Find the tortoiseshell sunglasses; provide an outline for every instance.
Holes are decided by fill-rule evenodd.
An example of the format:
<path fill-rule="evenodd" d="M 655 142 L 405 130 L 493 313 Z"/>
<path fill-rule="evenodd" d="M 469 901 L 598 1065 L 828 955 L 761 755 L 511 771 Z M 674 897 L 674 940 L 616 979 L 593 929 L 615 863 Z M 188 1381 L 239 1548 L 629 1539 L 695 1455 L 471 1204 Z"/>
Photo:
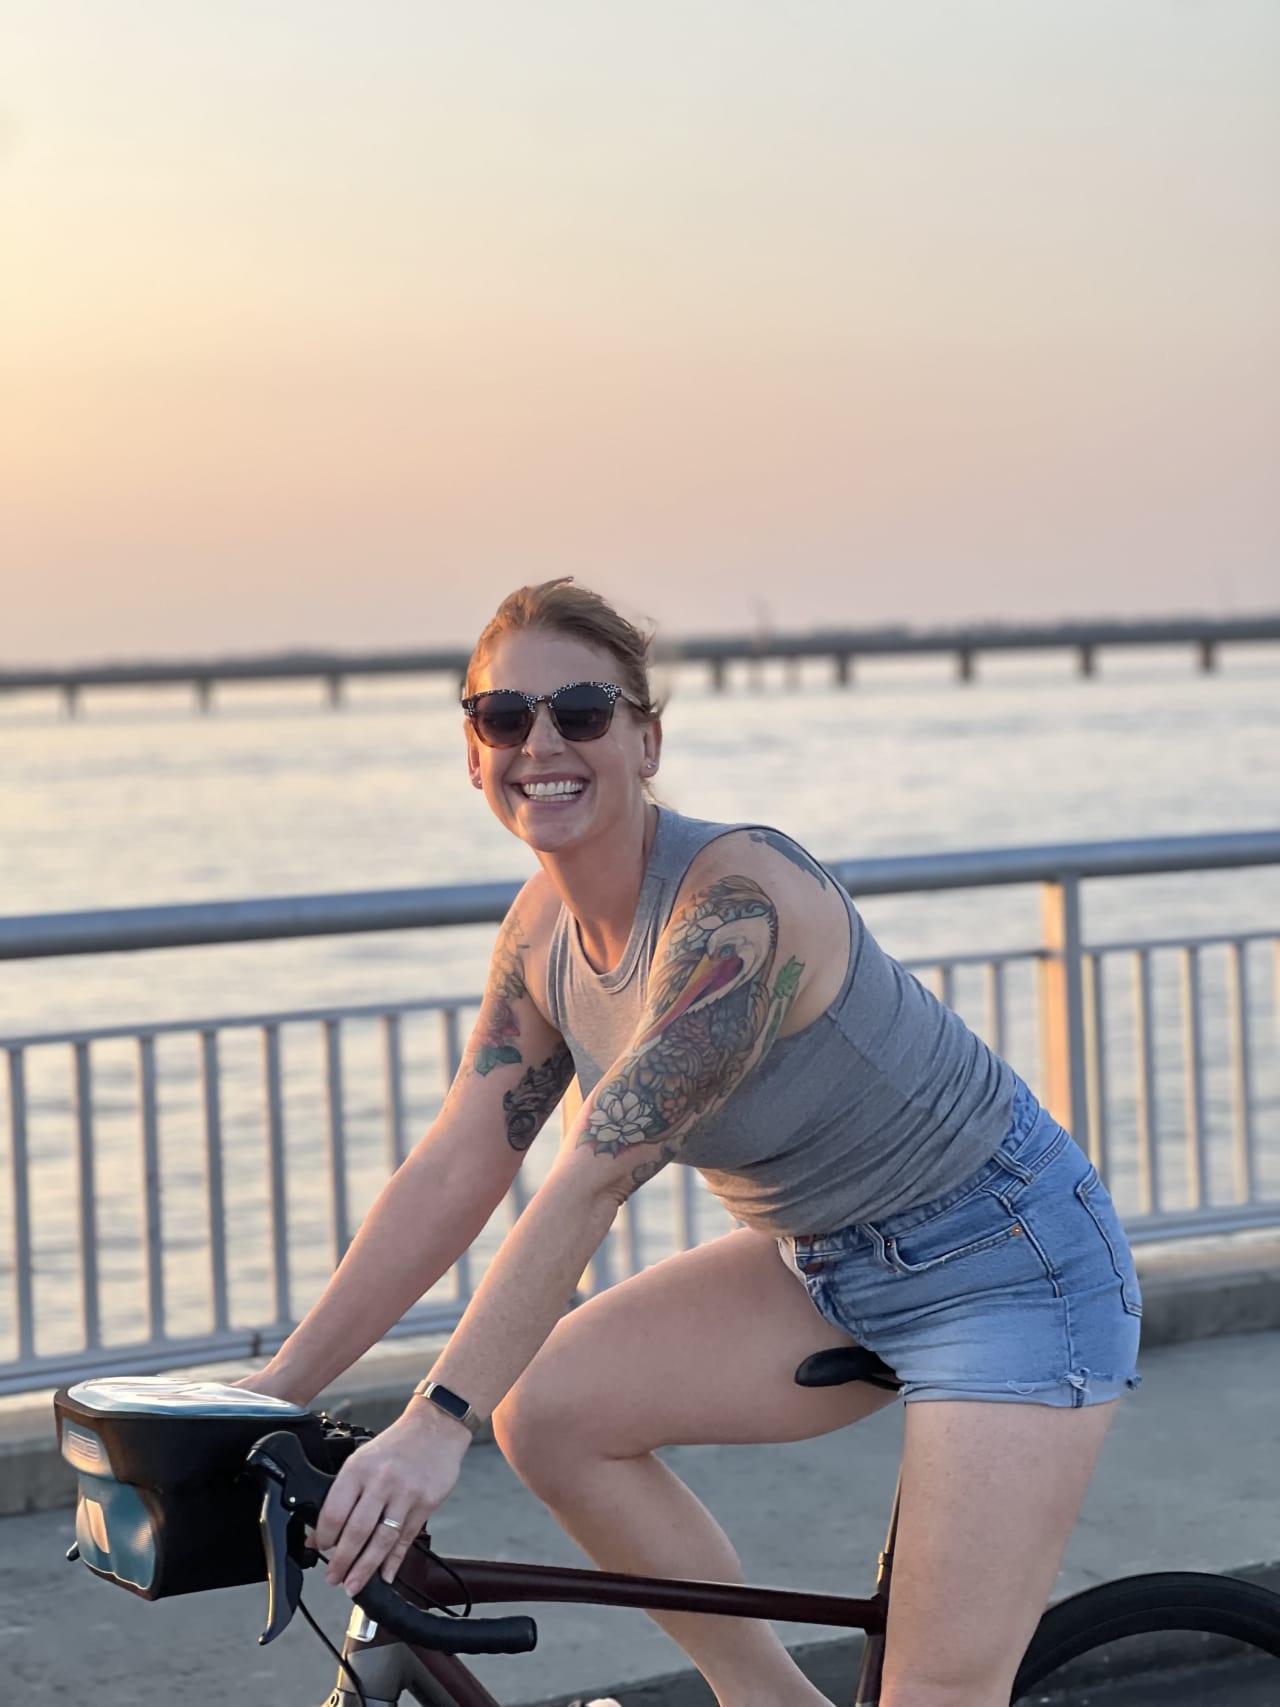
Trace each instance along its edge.
<path fill-rule="evenodd" d="M 522 745 L 532 729 L 538 706 L 545 703 L 558 733 L 570 742 L 588 742 L 601 738 L 609 729 L 619 697 L 641 712 L 647 709 L 616 684 L 593 682 L 569 683 L 548 694 L 532 695 L 509 689 L 488 690 L 460 701 L 478 739 L 488 747 L 503 748 Z"/>

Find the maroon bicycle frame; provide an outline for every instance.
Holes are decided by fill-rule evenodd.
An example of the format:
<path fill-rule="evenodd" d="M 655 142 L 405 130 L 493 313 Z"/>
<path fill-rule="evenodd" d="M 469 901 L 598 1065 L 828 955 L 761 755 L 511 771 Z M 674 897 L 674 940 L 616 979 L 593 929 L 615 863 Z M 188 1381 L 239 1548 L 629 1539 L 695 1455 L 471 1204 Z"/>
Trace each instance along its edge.
<path fill-rule="evenodd" d="M 464 1558 L 434 1559 L 412 1548 L 399 1570 L 398 1586 L 442 1606 L 483 1605 L 504 1602 L 593 1605 L 789 1621 L 864 1631 L 866 1636 L 854 1707 L 876 1707 L 879 1699 L 893 1550 L 898 1518 L 900 1489 L 896 1494 L 873 1597 L 867 1599 L 694 1580 L 653 1578 L 583 1569 Z M 364 1651 L 395 1645 L 407 1648 L 432 1678 L 448 1691 L 458 1707 L 501 1707 L 457 1656 L 417 1647 L 379 1629 L 358 1646 Z"/>

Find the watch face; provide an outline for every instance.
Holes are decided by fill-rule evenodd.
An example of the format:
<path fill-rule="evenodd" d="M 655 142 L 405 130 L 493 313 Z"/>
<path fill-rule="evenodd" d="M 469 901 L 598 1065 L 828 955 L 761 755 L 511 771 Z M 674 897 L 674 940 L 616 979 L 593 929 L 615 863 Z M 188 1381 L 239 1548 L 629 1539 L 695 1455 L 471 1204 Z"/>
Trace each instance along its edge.
<path fill-rule="evenodd" d="M 437 1384 L 431 1388 L 429 1395 L 433 1402 L 460 1420 L 464 1417 L 468 1407 L 466 1402 L 447 1388 Z"/>

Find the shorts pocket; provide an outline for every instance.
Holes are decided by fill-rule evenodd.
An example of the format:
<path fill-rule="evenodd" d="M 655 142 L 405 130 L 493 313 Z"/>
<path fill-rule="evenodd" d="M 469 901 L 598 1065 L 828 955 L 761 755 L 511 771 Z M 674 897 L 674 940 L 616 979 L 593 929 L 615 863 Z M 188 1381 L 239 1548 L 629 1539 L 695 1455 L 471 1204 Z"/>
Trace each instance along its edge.
<path fill-rule="evenodd" d="M 1076 1195 L 1089 1214 L 1106 1244 L 1114 1272 L 1120 1281 L 1124 1308 L 1137 1318 L 1142 1316 L 1142 1299 L 1133 1259 L 1113 1202 L 1095 1167 L 1090 1165 L 1088 1173 L 1076 1188 Z"/>
<path fill-rule="evenodd" d="M 868 1226 L 878 1258 L 890 1270 L 901 1275 L 915 1275 L 989 1251 L 1025 1237 L 1025 1231 L 1017 1216 L 990 1191 L 978 1191 L 956 1206 L 905 1230 L 898 1230 L 893 1217 L 880 1226 Z M 1043 1274 L 1039 1257 L 1028 1238 L 1032 1267 Z"/>

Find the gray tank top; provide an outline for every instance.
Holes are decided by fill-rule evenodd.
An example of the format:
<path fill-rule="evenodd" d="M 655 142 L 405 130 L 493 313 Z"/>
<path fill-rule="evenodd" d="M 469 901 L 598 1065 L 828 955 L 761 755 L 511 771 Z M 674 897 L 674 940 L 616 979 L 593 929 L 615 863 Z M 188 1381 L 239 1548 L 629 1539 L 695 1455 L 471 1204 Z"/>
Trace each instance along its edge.
<path fill-rule="evenodd" d="M 773 1235 L 812 1235 L 883 1217 L 931 1200 L 959 1184 L 992 1156 L 1006 1133 L 1017 1079 L 1011 1068 L 877 944 L 850 900 L 828 872 L 848 908 L 851 936 L 849 963 L 841 990 L 826 1011 L 801 1031 L 776 1040 L 769 1052 L 713 1117 L 695 1125 L 680 1147 L 679 1161 L 697 1168 L 729 1212 L 748 1226 Z M 628 942 L 618 966 L 601 975 L 586 960 L 576 922 L 564 906 L 554 928 L 548 963 L 548 1011 L 571 1052 L 585 1098 L 627 1046 L 644 1012 L 650 966 L 687 869 L 700 849 L 733 830 L 767 827 L 698 821 L 661 808 Z"/>

